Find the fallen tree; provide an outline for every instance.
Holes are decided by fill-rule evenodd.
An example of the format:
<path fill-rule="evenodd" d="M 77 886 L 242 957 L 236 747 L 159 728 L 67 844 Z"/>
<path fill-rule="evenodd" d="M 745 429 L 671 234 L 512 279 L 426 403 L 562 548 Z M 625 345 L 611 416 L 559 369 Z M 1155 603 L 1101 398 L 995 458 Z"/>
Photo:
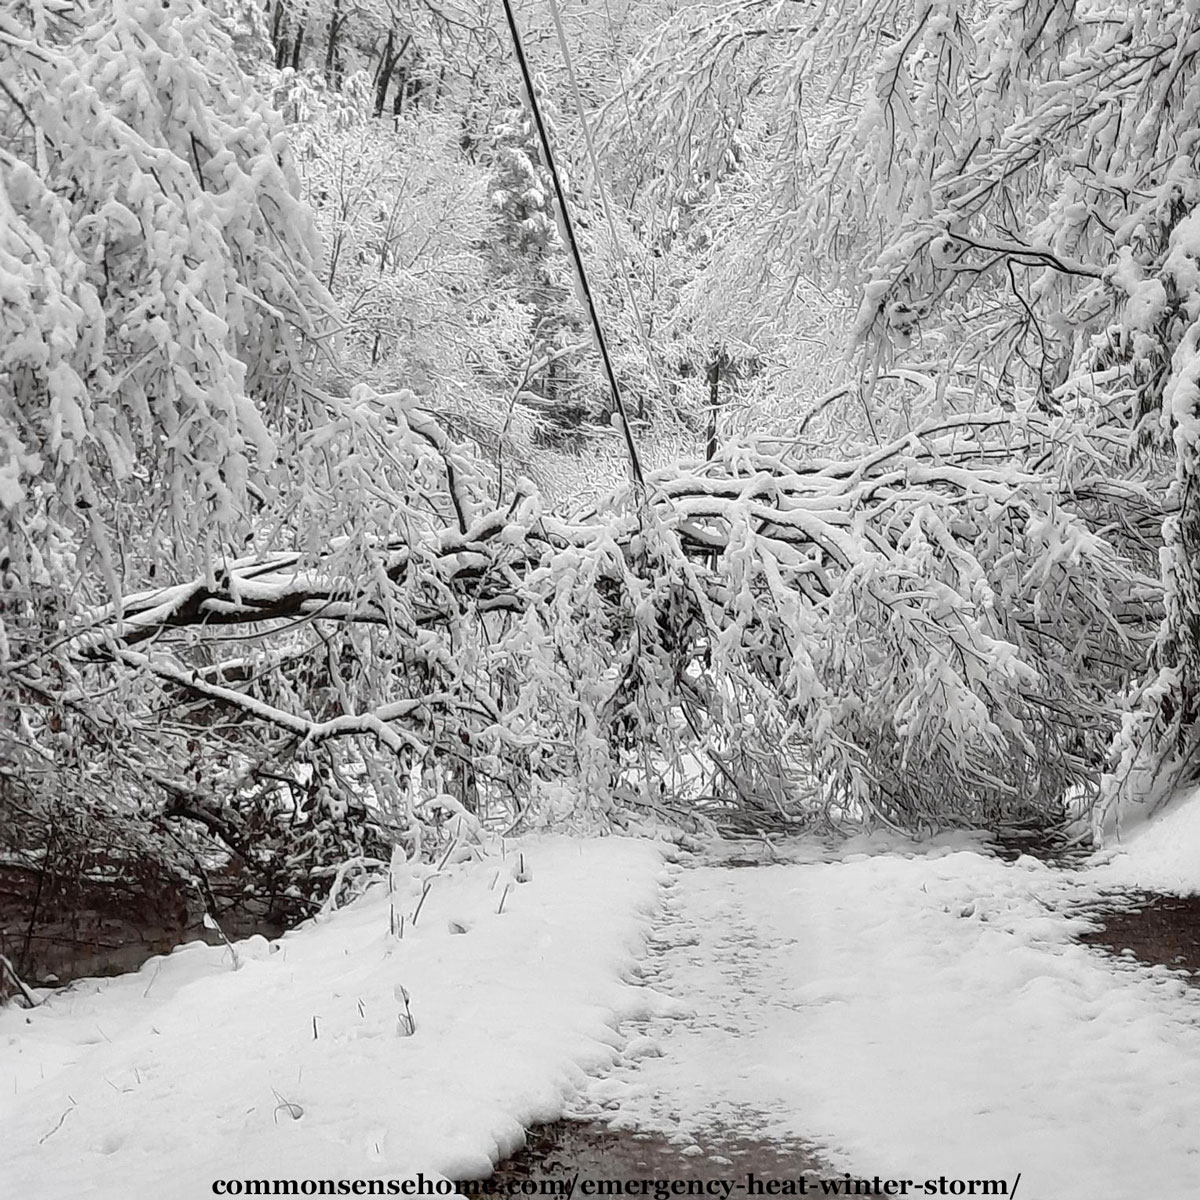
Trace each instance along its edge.
<path fill-rule="evenodd" d="M 1035 413 L 946 420 L 842 462 L 746 447 L 650 477 L 645 498 L 630 490 L 575 521 L 545 513 L 529 491 L 499 509 L 467 447 L 451 445 L 409 395 L 376 396 L 362 389 L 346 408 L 388 415 L 388 444 L 412 455 L 406 474 L 421 484 L 395 499 L 404 536 L 377 543 L 351 536 L 312 556 L 296 551 L 228 561 L 218 576 L 138 593 L 89 612 L 59 637 L 75 686 L 58 690 L 57 703 L 82 706 L 99 690 L 88 678 L 139 680 L 144 704 L 227 715 L 242 733 L 251 724 L 306 752 L 352 741 L 372 745 L 331 770 L 358 779 L 368 768 L 348 761 L 382 751 L 398 773 L 390 794 L 397 828 L 414 820 L 413 769 L 445 766 L 465 807 L 475 807 L 482 777 L 515 815 L 533 778 L 578 778 L 601 810 L 630 771 L 676 781 L 658 793 L 680 795 L 689 755 L 750 801 L 757 777 L 792 781 L 772 799 L 813 811 L 867 814 L 899 826 L 999 819 L 1009 809 L 1031 810 L 1075 784 L 1094 783 L 1119 715 L 1115 700 L 1143 668 L 1162 608 L 1161 584 L 1152 571 L 1164 495 L 1149 482 L 1111 477 L 1097 448 L 1105 437 Z M 10 666 L 10 679 L 36 694 L 28 661 Z"/>
<path fill-rule="evenodd" d="M 963 374 L 951 363 L 925 372 L 934 420 L 873 444 L 712 445 L 709 462 L 676 463 L 575 517 L 547 511 L 532 485 L 506 482 L 408 393 L 316 386 L 338 367 L 327 338 L 337 316 L 318 278 L 322 254 L 296 190 L 278 117 L 240 85 L 226 35 L 204 6 L 130 3 L 111 15 L 102 1 L 27 29 L 19 13 L 0 18 L 19 70 L 0 98 L 0 118 L 13 149 L 0 156 L 0 254 L 16 282 L 0 350 L 0 498 L 4 552 L 0 564 L 0 849 L 48 877 L 56 845 L 66 868 L 115 829 L 157 881 L 160 864 L 204 893 L 212 870 L 234 861 L 293 917 L 321 903 L 346 859 L 381 859 L 392 845 L 418 856 L 437 838 L 469 838 L 482 821 L 619 820 L 628 808 L 663 819 L 872 820 L 907 829 L 1052 818 L 1068 790 L 1096 787 L 1114 731 L 1134 743 L 1122 696 L 1146 674 L 1160 623 L 1181 640 L 1190 627 L 1179 529 L 1190 530 L 1191 493 L 1166 490 L 1160 438 L 1137 455 L 1140 366 L 1117 344 L 1064 382 L 1039 367 L 1037 384 L 1004 390 L 1005 411 L 955 416 Z M 1190 686 L 1167 679 L 1138 718 L 1175 730 L 1195 725 Z M 899 337 L 913 334 L 902 277 L 870 292 Z M 936 268 L 962 276 L 971 262 L 939 241 Z M 970 244 L 971 253 L 1025 259 L 1002 246 Z M 1070 264 L 1037 251 L 1037 266 L 1060 272 Z"/>

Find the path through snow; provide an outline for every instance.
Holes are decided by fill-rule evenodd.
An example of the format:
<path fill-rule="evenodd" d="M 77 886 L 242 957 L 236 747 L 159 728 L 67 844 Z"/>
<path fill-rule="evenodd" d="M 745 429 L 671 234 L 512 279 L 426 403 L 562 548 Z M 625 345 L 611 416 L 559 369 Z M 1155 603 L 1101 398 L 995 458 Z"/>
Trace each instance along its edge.
<path fill-rule="evenodd" d="M 566 1103 L 632 1128 L 662 1131 L 682 1145 L 768 1138 L 819 1146 L 833 1170 L 886 1179 L 1020 1179 L 1021 1200 L 1088 1200 L 1200 1194 L 1200 995 L 1169 971 L 1122 963 L 1073 942 L 1069 908 L 1113 885 L 1200 886 L 1200 799 L 1193 797 L 1111 863 L 1070 874 L 1024 858 L 1011 866 L 954 842 L 918 854 L 873 842 L 844 847 L 836 859 L 817 847 L 791 847 L 792 863 L 738 871 L 714 863 L 664 870 L 660 847 L 641 841 L 540 839 L 480 848 L 468 862 L 406 868 L 351 906 L 272 943 L 252 938 L 231 954 L 198 944 L 117 979 L 81 981 L 29 1014 L 12 1005 L 0 1011 L 0 1181 L 17 1200 L 134 1200 L 211 1195 L 214 1179 L 378 1181 L 479 1175 L 522 1142 L 522 1125 L 556 1119 Z M 410 914 L 404 938 L 395 935 L 396 915 Z"/>
<path fill-rule="evenodd" d="M 621 1066 L 592 1086 L 575 1110 L 630 1127 L 666 1132 L 682 1144 L 756 1136 L 817 1143 L 835 1171 L 897 1179 L 1017 1179 L 1023 1200 L 1073 1200 L 1167 1194 L 1200 1196 L 1200 993 L 1166 970 L 1121 963 L 1070 941 L 1078 924 L 1061 909 L 1096 896 L 1103 872 L 1062 872 L 1026 858 L 1013 865 L 970 851 L 947 848 L 932 855 L 875 854 L 739 870 L 709 864 L 677 870 L 643 970 L 646 982 L 692 1006 L 688 1018 L 641 1021 Z"/>

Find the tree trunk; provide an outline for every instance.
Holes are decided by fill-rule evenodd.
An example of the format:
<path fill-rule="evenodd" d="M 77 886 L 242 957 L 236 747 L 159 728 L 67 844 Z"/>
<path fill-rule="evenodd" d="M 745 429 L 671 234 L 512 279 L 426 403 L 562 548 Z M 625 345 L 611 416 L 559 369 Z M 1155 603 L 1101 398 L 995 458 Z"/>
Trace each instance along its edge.
<path fill-rule="evenodd" d="M 718 427 L 717 414 L 720 403 L 719 389 L 722 368 L 726 365 L 727 359 L 724 350 L 718 350 L 709 364 L 706 375 L 709 391 L 709 397 L 707 430 L 706 461 L 710 461 L 715 457 L 718 441 Z"/>
<path fill-rule="evenodd" d="M 343 20 L 341 9 L 341 0 L 333 0 L 324 63 L 324 76 L 327 84 L 333 87 L 335 70 L 337 41 Z"/>
<path fill-rule="evenodd" d="M 404 56 L 411 41 L 411 35 L 406 35 L 398 50 L 394 50 L 395 40 L 394 32 L 389 31 L 376 81 L 376 91 L 374 107 L 374 115 L 377 119 L 382 116 L 392 75 L 396 66 Z"/>
<path fill-rule="evenodd" d="M 381 117 L 386 98 L 388 83 L 394 62 L 394 31 L 389 30 L 385 43 L 375 81 L 374 117 Z"/>
<path fill-rule="evenodd" d="M 403 112 L 408 91 L 409 81 L 407 68 L 402 67 L 398 75 L 393 103 L 393 117 L 400 117 Z"/>
<path fill-rule="evenodd" d="M 286 11 L 285 0 L 277 0 L 274 10 L 272 22 L 271 38 L 275 53 L 275 69 L 282 69 L 287 60 L 288 52 Z"/>
<path fill-rule="evenodd" d="M 301 62 L 301 56 L 306 30 L 306 24 L 301 20 L 292 48 L 291 66 L 294 71 L 299 71 Z"/>
<path fill-rule="evenodd" d="M 393 33 L 389 32 L 387 39 L 385 40 L 384 47 L 372 76 L 372 89 L 373 93 L 377 91 L 384 67 L 390 55 L 393 42 Z M 374 50 L 371 57 L 374 58 Z"/>

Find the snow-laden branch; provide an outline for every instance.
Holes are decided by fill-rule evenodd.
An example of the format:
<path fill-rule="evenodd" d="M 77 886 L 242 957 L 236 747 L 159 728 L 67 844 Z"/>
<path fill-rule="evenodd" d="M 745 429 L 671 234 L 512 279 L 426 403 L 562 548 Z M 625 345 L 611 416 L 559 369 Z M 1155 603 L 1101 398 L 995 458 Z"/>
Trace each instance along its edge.
<path fill-rule="evenodd" d="M 631 769 L 646 775 L 651 758 L 679 773 L 688 754 L 710 763 L 714 788 L 753 804 L 761 794 L 831 812 L 855 810 L 903 827 L 1010 808 L 1033 787 L 1059 788 L 1095 775 L 1116 714 L 1114 697 L 1147 658 L 1163 602 L 1152 566 L 1164 500 L 1149 484 L 1103 472 L 1119 432 L 1028 412 L 976 414 L 930 421 L 907 436 L 836 459 L 803 449 L 729 444 L 709 461 L 664 469 L 650 476 L 647 512 L 628 488 L 593 513 L 568 521 L 544 512 L 530 490 L 497 509 L 476 462 L 408 398 L 358 394 L 325 443 L 380 434 L 410 490 L 396 491 L 388 538 L 351 532 L 309 551 L 246 555 L 190 582 L 139 593 L 87 613 L 65 649 L 73 670 L 133 690 L 142 711 L 177 712 L 183 744 L 197 720 L 225 722 L 241 742 L 257 727 L 283 734 L 305 753 L 325 748 L 343 776 L 364 779 L 386 759 L 425 789 L 404 785 L 401 827 L 414 820 L 413 801 L 452 774 L 461 787 L 527 792 L 532 780 L 574 776 L 602 812 Z"/>
<path fill-rule="evenodd" d="M 265 723 L 299 736 L 302 745 L 311 746 L 330 739 L 366 735 L 376 738 L 382 746 L 398 754 L 413 750 L 424 751 L 423 743 L 395 723 L 426 711 L 439 700 L 434 696 L 392 702 L 367 713 L 348 714 L 327 721 L 316 721 L 261 700 L 242 690 L 214 683 L 159 655 L 120 649 L 114 652 L 119 662 L 138 671 L 144 671 L 160 679 L 243 712 Z"/>

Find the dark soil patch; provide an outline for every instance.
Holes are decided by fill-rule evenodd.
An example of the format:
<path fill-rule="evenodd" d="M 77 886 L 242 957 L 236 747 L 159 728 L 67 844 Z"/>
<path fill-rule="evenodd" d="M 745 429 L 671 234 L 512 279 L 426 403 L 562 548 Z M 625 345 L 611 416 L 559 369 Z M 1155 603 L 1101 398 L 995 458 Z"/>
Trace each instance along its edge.
<path fill-rule="evenodd" d="M 221 934 L 204 926 L 202 903 L 177 880 L 158 881 L 153 889 L 142 880 L 129 881 L 113 873 L 103 880 L 80 878 L 69 891 L 39 886 L 38 873 L 0 864 L 0 953 L 8 956 L 19 976 L 30 986 L 58 986 L 83 977 L 114 975 L 137 970 L 150 956 L 168 953 L 178 945 L 198 940 L 221 945 Z M 228 894 L 217 897 L 219 923 L 230 941 L 260 933 L 269 938 L 278 937 L 289 925 L 265 903 L 245 895 L 240 878 L 232 881 Z"/>
<path fill-rule="evenodd" d="M 1140 892 L 1121 894 L 1106 905 L 1086 908 L 1081 914 L 1102 922 L 1102 928 L 1078 936 L 1080 941 L 1115 954 L 1133 958 L 1147 965 L 1164 965 L 1193 975 L 1193 983 L 1200 985 L 1200 896 L 1183 897 Z"/>
<path fill-rule="evenodd" d="M 749 1171 L 762 1178 L 819 1178 L 820 1163 L 813 1151 L 801 1145 L 758 1140 L 717 1132 L 696 1141 L 702 1153 L 684 1154 L 685 1145 L 670 1142 L 664 1135 L 611 1128 L 599 1122 L 565 1120 L 533 1127 L 528 1131 L 526 1148 L 499 1164 L 488 1181 L 489 1188 L 506 1190 L 510 1182 L 528 1180 L 563 1180 L 578 1175 L 580 1179 L 744 1180 Z"/>
<path fill-rule="evenodd" d="M 1008 828 L 992 833 L 992 846 L 997 856 L 1006 861 L 1014 861 L 1025 854 L 1053 866 L 1068 868 L 1078 868 L 1084 864 L 1091 852 L 1091 846 L 1079 844 L 1055 828 L 1039 829 Z"/>
<path fill-rule="evenodd" d="M 34 954 L 35 972 L 22 977 L 32 986 L 61 986 L 79 978 L 112 976 L 138 970 L 151 956 L 168 954 L 178 946 L 194 941 L 204 941 L 211 945 L 225 944 L 221 934 L 207 928 L 200 921 L 167 925 L 117 918 L 89 919 L 92 914 L 86 914 L 70 926 L 47 924 L 23 943 Z M 271 939 L 280 936 L 286 928 L 282 922 L 245 914 L 223 919 L 222 928 L 231 942 L 259 933 Z"/>

